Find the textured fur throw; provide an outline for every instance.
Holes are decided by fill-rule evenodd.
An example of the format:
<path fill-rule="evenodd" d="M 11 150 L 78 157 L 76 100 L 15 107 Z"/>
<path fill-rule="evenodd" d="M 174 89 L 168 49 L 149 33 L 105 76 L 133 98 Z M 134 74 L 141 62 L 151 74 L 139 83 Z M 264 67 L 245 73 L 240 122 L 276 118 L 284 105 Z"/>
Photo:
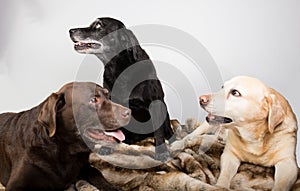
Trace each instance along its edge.
<path fill-rule="evenodd" d="M 223 151 L 226 138 L 226 131 L 216 126 L 210 126 L 206 123 L 201 124 L 193 119 L 188 119 L 185 125 L 181 125 L 175 120 L 172 121 L 172 126 L 176 132 L 177 140 L 170 146 L 171 154 L 171 159 L 166 163 L 162 163 L 158 161 L 154 160 L 155 152 L 155 148 L 150 140 L 142 142 L 138 145 L 128 145 L 124 144 L 112 145 L 95 145 L 96 153 L 91 155 L 90 160 L 92 164 L 100 169 L 108 181 L 119 186 L 126 191 L 171 191 L 175 190 L 182 191 L 217 190 L 227 190 L 220 188 L 214 186 L 219 175 L 220 161 L 220 157 Z M 238 172 L 233 179 L 231 185 L 231 190 L 250 191 L 266 191 L 272 189 L 274 182 L 274 168 L 263 167 L 247 163 L 243 163 L 239 168 Z M 97 189 L 83 180 L 82 180 L 68 190 L 91 191 L 97 191 Z M 295 184 L 293 190 L 300 190 L 300 172 L 297 181 Z M 103 149 L 114 151 L 105 155 L 95 154 Z"/>

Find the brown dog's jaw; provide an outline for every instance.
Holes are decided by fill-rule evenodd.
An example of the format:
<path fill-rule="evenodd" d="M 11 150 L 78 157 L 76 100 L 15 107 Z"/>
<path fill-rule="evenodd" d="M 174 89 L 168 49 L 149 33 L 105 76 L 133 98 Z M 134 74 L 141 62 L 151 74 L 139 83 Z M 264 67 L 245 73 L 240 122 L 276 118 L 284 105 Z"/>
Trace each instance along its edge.
<path fill-rule="evenodd" d="M 104 131 L 105 135 L 113 137 L 119 141 L 121 142 L 125 140 L 125 136 L 121 130 L 117 130 L 115 131 Z"/>
<path fill-rule="evenodd" d="M 125 126 L 129 123 L 131 116 L 131 110 L 118 104 L 111 102 L 108 98 L 104 96 L 105 92 L 103 89 L 102 97 L 97 94 L 93 97 L 89 103 L 91 107 L 92 106 L 96 108 L 97 114 L 99 118 L 98 124 L 90 125 L 87 126 L 84 131 L 84 136 L 94 143 L 100 143 L 98 142 L 107 143 L 117 143 L 121 142 L 125 140 L 125 136 L 120 129 L 121 127 Z"/>
<path fill-rule="evenodd" d="M 107 131 L 102 131 L 98 129 L 92 128 L 90 128 L 85 131 L 85 136 L 86 136 L 91 139 L 98 141 L 102 140 L 103 141 L 112 143 L 121 142 L 125 140 L 125 136 L 121 130 Z"/>

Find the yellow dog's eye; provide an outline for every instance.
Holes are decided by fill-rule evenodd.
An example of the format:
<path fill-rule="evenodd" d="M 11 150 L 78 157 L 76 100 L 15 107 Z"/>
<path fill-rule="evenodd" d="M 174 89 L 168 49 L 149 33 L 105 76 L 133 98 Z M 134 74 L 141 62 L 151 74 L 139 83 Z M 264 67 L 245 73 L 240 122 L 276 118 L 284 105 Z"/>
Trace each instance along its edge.
<path fill-rule="evenodd" d="M 236 97 L 241 97 L 242 96 L 240 92 L 238 90 L 234 89 L 233 88 L 230 92 L 230 94 Z"/>

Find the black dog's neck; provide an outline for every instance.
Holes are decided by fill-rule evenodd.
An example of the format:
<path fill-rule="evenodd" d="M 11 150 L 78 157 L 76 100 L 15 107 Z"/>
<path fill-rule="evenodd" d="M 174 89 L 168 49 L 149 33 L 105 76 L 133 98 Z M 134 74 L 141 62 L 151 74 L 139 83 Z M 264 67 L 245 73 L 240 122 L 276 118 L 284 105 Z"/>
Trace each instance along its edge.
<path fill-rule="evenodd" d="M 107 64 L 113 57 L 112 54 L 110 57 L 110 53 L 108 57 L 108 53 L 103 54 L 99 53 L 100 54 L 95 54 L 100 61 L 104 64 L 105 67 Z"/>
<path fill-rule="evenodd" d="M 149 57 L 142 48 L 138 45 L 124 50 L 116 54 L 114 51 L 110 52 L 95 54 L 98 58 L 98 59 L 102 61 L 105 67 L 108 63 L 113 62 L 117 63 L 120 65 L 125 65 L 129 66 L 137 62 L 150 59 L 149 58 Z"/>
<path fill-rule="evenodd" d="M 126 86 L 134 84 L 134 79 L 146 79 L 150 80 L 157 79 L 156 71 L 154 66 L 152 62 L 149 57 L 142 48 L 138 46 L 133 48 L 139 48 L 138 53 L 134 52 L 137 50 L 127 49 L 121 52 L 116 56 L 109 60 L 100 60 L 104 63 L 105 67 L 103 76 L 104 80 L 102 81 L 104 82 L 103 86 L 111 91 L 117 79 L 120 77 L 119 84 L 119 85 L 123 84 L 123 89 L 130 88 Z M 134 65 L 137 67 L 130 67 Z M 122 75 L 120 78 L 121 73 Z"/>

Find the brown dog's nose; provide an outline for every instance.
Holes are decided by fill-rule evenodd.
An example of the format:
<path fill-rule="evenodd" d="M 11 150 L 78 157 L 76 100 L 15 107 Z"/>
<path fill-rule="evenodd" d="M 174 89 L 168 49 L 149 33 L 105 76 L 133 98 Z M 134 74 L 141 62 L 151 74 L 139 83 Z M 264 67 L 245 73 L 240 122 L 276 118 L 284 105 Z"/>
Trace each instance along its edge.
<path fill-rule="evenodd" d="M 209 103 L 210 99 L 210 96 L 208 95 L 203 95 L 199 97 L 199 101 L 201 106 L 205 106 Z"/>

